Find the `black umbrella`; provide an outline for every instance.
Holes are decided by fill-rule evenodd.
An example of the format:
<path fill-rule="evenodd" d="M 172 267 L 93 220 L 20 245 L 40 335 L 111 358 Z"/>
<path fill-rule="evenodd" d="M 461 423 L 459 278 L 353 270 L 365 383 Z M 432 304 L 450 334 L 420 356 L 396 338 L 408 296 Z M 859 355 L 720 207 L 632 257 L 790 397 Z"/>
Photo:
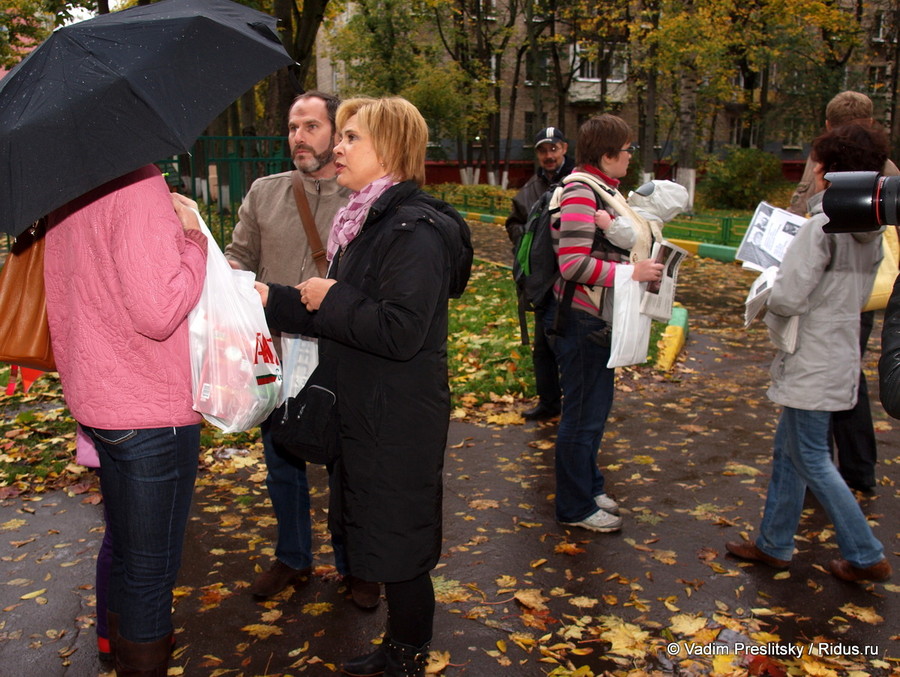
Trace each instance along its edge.
<path fill-rule="evenodd" d="M 74 198 L 125 173 L 179 152 L 185 152 L 214 117 L 264 76 L 293 62 L 275 32 L 275 18 L 228 0 L 163 0 L 59 28 L 0 81 L 0 229 L 15 235 L 46 214 Z"/>

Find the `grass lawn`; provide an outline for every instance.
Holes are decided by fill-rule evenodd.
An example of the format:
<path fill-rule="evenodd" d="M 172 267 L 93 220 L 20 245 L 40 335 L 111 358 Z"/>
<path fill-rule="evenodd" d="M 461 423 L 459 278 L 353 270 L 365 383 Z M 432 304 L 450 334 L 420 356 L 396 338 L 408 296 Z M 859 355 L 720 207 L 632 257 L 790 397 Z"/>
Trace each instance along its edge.
<path fill-rule="evenodd" d="M 451 301 L 448 347 L 450 382 L 455 416 L 477 415 L 483 405 L 507 409 L 535 393 L 529 346 L 521 346 L 514 284 L 508 268 L 476 260 L 468 289 L 462 298 Z M 74 464 L 75 422 L 64 403 L 58 376 L 54 373 L 41 376 L 26 395 L 19 386 L 14 393 L 0 395 L 0 497 L 7 492 L 42 491 L 70 485 L 84 469 Z M 258 429 L 236 434 L 225 434 L 210 425 L 204 425 L 201 442 L 204 449 L 243 447 L 259 442 Z M 645 369 L 655 360 L 656 344 L 665 326 L 654 321 L 650 359 Z M 9 381 L 9 367 L 3 364 L 0 368 L 0 384 Z"/>
<path fill-rule="evenodd" d="M 494 401 L 506 401 L 534 395 L 534 378 L 531 364 L 530 347 L 521 345 L 515 286 L 508 268 L 476 260 L 469 286 L 463 297 L 451 303 L 448 349 L 451 391 L 457 406 L 471 407 Z M 649 365 L 655 361 L 658 342 L 666 326 L 654 321 L 651 326 Z M 533 313 L 528 313 L 530 324 L 529 331 L 533 331 Z"/>

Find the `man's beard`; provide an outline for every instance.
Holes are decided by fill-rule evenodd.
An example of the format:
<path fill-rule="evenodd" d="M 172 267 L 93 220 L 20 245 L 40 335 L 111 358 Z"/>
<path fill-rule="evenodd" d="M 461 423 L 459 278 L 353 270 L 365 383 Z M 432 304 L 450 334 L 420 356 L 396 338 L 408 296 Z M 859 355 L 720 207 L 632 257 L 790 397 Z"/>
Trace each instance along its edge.
<path fill-rule="evenodd" d="M 308 174 L 314 173 L 318 171 L 333 160 L 333 146 L 327 149 L 320 154 L 301 158 L 294 157 L 293 163 L 298 170 Z M 301 145 L 293 150 L 302 149 L 309 151 L 314 151 L 310 146 Z"/>

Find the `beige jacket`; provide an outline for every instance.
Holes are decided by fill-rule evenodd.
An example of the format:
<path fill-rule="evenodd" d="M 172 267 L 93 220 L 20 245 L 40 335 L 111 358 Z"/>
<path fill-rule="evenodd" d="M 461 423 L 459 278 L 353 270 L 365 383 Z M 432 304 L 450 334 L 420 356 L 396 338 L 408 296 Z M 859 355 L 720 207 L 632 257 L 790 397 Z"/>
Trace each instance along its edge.
<path fill-rule="evenodd" d="M 808 157 L 803 174 L 797 187 L 792 195 L 788 211 L 801 216 L 807 216 L 809 209 L 808 203 L 809 199 L 815 192 L 815 182 L 813 172 L 814 163 L 811 157 Z M 896 165 L 889 159 L 888 159 L 881 173 L 886 176 L 893 176 L 900 175 L 900 171 Z"/>
<path fill-rule="evenodd" d="M 276 283 L 293 286 L 318 274 L 292 192 L 291 172 L 283 172 L 255 180 L 239 209 L 239 218 L 230 243 L 225 249 L 225 255 L 229 260 L 237 262 L 241 268 L 255 273 L 258 280 L 265 283 Z M 336 179 L 314 179 L 304 175 L 304 185 L 322 243 L 326 244 L 336 212 L 347 203 L 351 191 L 337 185 Z"/>

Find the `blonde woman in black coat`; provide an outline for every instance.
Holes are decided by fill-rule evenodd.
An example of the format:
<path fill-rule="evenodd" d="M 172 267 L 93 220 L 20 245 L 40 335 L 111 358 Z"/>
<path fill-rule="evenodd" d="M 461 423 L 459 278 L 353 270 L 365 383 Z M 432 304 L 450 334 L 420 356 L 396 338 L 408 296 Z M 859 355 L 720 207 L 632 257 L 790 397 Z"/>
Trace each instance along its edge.
<path fill-rule="evenodd" d="M 327 278 L 313 278 L 296 287 L 258 285 L 270 326 L 281 330 L 319 336 L 320 359 L 336 366 L 342 453 L 337 469 L 338 525 L 345 535 L 350 572 L 360 579 L 384 582 L 389 616 L 383 644 L 374 653 L 353 659 L 342 667 L 346 674 L 423 675 L 432 630 L 434 595 L 429 572 L 438 561 L 441 547 L 442 468 L 450 411 L 446 348 L 449 296 L 461 294 L 468 277 L 472 254 L 466 225 L 450 207 L 422 193 L 427 126 L 416 108 L 401 98 L 346 100 L 337 111 L 337 125 L 342 139 L 335 149 L 338 183 L 354 191 L 347 206 L 337 214 L 327 248 L 331 264 Z"/>

